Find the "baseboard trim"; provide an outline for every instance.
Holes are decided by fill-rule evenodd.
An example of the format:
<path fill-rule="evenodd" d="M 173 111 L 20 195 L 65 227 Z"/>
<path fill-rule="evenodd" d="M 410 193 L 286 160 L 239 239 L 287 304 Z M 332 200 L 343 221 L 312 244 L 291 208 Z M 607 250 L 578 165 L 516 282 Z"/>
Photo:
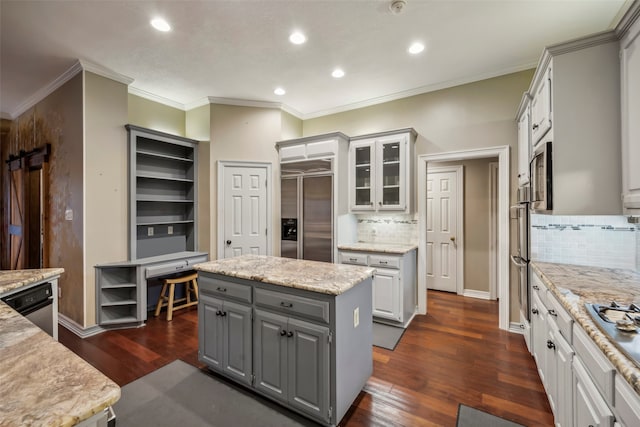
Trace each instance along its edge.
<path fill-rule="evenodd" d="M 470 297 L 479 299 L 490 300 L 490 293 L 486 291 L 482 291 L 467 289 L 465 289 L 462 295 L 466 297 Z"/>
<path fill-rule="evenodd" d="M 68 317 L 61 313 L 58 313 L 58 324 L 61 325 L 82 339 L 97 335 L 105 331 L 101 326 L 95 325 L 88 328 L 84 328 L 74 321 Z"/>
<path fill-rule="evenodd" d="M 508 331 L 513 333 L 517 333 L 523 335 L 524 335 L 525 332 L 522 324 L 517 322 L 510 322 L 509 328 Z"/>

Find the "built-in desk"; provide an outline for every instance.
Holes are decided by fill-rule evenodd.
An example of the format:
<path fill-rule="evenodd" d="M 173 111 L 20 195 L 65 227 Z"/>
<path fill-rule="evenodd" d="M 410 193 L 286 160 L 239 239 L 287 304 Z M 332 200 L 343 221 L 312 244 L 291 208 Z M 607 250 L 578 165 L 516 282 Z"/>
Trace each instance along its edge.
<path fill-rule="evenodd" d="M 96 265 L 96 302 L 97 324 L 103 327 L 116 326 L 140 326 L 147 320 L 147 280 L 162 277 L 167 277 L 193 269 L 194 264 L 208 261 L 208 256 L 207 252 L 186 251 L 176 253 L 113 263 Z"/>

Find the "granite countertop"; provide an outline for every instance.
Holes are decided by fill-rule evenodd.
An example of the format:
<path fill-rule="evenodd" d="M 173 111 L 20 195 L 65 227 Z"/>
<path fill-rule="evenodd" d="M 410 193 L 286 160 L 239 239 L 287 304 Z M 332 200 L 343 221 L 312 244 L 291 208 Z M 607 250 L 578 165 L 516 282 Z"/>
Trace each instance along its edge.
<path fill-rule="evenodd" d="M 193 265 L 195 270 L 214 273 L 244 279 L 332 295 L 340 295 L 374 274 L 374 269 L 349 265 L 258 255 L 245 255 L 237 257 L 217 260 Z"/>
<path fill-rule="evenodd" d="M 409 243 L 403 244 L 391 243 L 369 242 L 356 242 L 358 243 L 342 244 L 337 245 L 338 250 L 347 250 L 356 251 L 373 252 L 397 254 L 404 254 L 418 248 L 418 243 Z"/>
<path fill-rule="evenodd" d="M 532 267 L 549 289 L 554 294 L 575 320 L 580 325 L 638 394 L 640 394 L 640 369 L 615 346 L 602 332 L 594 322 L 584 306 L 585 303 L 609 303 L 614 300 L 622 305 L 640 301 L 640 273 L 630 270 L 602 268 L 574 265 L 535 262 L 531 262 Z"/>
<path fill-rule="evenodd" d="M 64 268 L 47 268 L 43 269 L 15 270 L 0 270 L 0 294 L 3 294 L 9 291 L 23 287 L 32 283 L 35 283 L 53 277 L 58 276 L 64 272 Z"/>
<path fill-rule="evenodd" d="M 65 347 L 6 304 L 0 301 L 0 425 L 15 426 L 72 426 L 100 412 L 117 401 L 120 396 L 120 387 L 74 353 Z M 10 272 L 0 271 L 0 293 L 11 290 L 61 274 L 65 270 L 59 269 L 25 270 Z"/>

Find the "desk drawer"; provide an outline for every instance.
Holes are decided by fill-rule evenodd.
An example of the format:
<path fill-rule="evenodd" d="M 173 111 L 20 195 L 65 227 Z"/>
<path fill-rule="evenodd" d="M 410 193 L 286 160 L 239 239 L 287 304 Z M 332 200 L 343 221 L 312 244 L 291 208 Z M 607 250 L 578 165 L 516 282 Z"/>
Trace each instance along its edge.
<path fill-rule="evenodd" d="M 321 301 L 280 292 L 271 291 L 263 289 L 255 289 L 255 295 L 256 305 L 266 307 L 291 314 L 295 314 L 326 323 L 329 322 L 329 301 Z"/>
<path fill-rule="evenodd" d="M 369 266 L 374 267 L 386 268 L 395 269 L 400 269 L 400 258 L 398 257 L 377 255 L 371 255 L 369 259 Z"/>
<path fill-rule="evenodd" d="M 367 256 L 366 254 L 350 252 L 341 252 L 339 256 L 340 260 L 340 263 L 345 264 L 350 264 L 367 266 L 368 264 Z"/>
<path fill-rule="evenodd" d="M 207 261 L 207 256 L 205 255 L 191 258 L 183 259 L 151 265 L 145 268 L 145 279 L 162 276 L 183 271 L 191 270 L 193 265 L 199 263 Z"/>
<path fill-rule="evenodd" d="M 206 276 L 199 272 L 198 280 L 198 284 L 200 292 L 206 294 L 213 295 L 224 298 L 229 298 L 244 302 L 251 303 L 252 301 L 252 297 L 251 286 L 218 279 Z"/>

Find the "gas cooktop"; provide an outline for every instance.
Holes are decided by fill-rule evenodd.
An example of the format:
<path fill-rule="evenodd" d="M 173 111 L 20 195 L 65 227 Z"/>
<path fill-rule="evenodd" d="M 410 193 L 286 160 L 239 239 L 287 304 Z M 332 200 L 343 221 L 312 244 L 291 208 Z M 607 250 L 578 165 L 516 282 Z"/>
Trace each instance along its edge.
<path fill-rule="evenodd" d="M 587 310 L 598 326 L 602 331 L 618 349 L 633 361 L 636 366 L 640 367 L 640 333 L 638 332 L 640 327 L 640 306 L 637 304 L 631 304 L 628 306 L 622 306 L 614 302 L 608 305 L 593 304 L 589 303 L 585 304 Z"/>

